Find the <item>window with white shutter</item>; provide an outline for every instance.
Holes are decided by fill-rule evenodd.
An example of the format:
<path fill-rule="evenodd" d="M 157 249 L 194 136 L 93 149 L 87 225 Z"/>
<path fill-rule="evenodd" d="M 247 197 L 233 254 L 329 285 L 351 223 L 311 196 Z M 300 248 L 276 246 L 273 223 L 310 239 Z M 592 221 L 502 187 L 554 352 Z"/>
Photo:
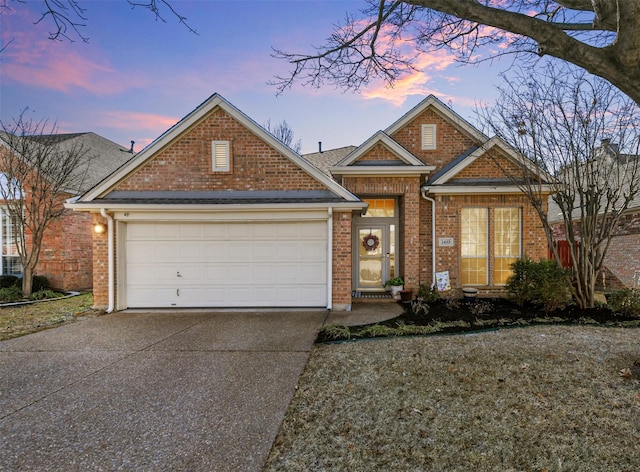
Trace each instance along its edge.
<path fill-rule="evenodd" d="M 212 168 L 213 172 L 228 172 L 230 169 L 230 145 L 229 141 L 212 141 Z"/>
<path fill-rule="evenodd" d="M 422 124 L 422 150 L 436 150 L 436 124 Z"/>

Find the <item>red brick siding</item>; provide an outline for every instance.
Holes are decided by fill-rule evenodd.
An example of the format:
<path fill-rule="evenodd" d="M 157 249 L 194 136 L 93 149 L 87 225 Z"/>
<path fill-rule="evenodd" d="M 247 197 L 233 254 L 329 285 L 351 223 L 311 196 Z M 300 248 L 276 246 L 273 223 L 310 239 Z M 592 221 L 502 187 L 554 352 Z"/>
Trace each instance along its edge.
<path fill-rule="evenodd" d="M 516 165 L 511 160 L 504 157 L 497 157 L 481 156 L 455 176 L 456 179 L 483 178 L 505 178 L 505 176 L 517 177 L 522 174 L 521 168 Z"/>
<path fill-rule="evenodd" d="M 92 238 L 92 219 L 90 214 L 74 212 L 66 209 L 61 219 L 52 220 L 44 234 L 42 244 L 42 249 L 39 262 L 36 268 L 36 273 L 47 277 L 52 287 L 56 289 L 69 290 L 87 290 L 92 288 L 93 279 Z"/>
<path fill-rule="evenodd" d="M 426 164 L 436 166 L 436 172 L 446 165 L 456 157 L 466 151 L 476 143 L 465 134 L 464 134 L 433 109 L 429 108 L 419 115 L 413 120 L 394 133 L 391 137 Z M 436 138 L 437 148 L 434 150 L 421 150 L 421 124 L 436 124 Z"/>
<path fill-rule="evenodd" d="M 522 254 L 527 256 L 534 260 L 546 259 L 548 251 L 546 237 L 536 211 L 530 204 L 526 196 L 520 195 L 494 194 L 496 195 L 472 195 L 436 196 L 436 246 L 439 237 L 454 237 L 455 247 L 436 247 L 436 272 L 449 271 L 452 287 L 460 287 L 459 279 L 460 239 L 460 213 L 462 208 L 467 207 L 489 208 L 489 263 L 490 275 L 494 266 L 493 253 L 494 208 L 499 207 L 521 207 L 522 229 Z M 490 279 L 489 286 L 481 290 L 500 290 L 501 286 L 493 286 Z M 425 208 L 422 215 L 427 213 Z"/>
<path fill-rule="evenodd" d="M 93 290 L 94 306 L 100 308 L 104 308 L 108 307 L 108 238 L 107 232 L 99 234 L 93 233 L 93 245 L 92 249 L 93 259 Z M 107 226 L 107 221 L 99 215 L 92 215 L 94 223 L 101 223 Z"/>
<path fill-rule="evenodd" d="M 169 145 L 128 179 L 117 186 L 116 190 L 174 190 L 178 191 L 237 190 L 318 190 L 326 188 L 263 141 L 222 110 L 218 108 Z M 211 143 L 214 139 L 230 141 L 231 167 L 230 172 L 211 172 Z"/>
<path fill-rule="evenodd" d="M 378 143 L 371 149 L 365 154 L 358 159 L 358 161 L 374 161 L 381 160 L 390 161 L 394 161 L 403 162 L 382 143 Z"/>
<path fill-rule="evenodd" d="M 332 248 L 333 252 L 332 271 L 332 304 L 338 308 L 351 304 L 351 279 L 352 275 L 351 266 L 352 217 L 350 212 L 335 212 L 333 215 L 333 235 Z"/>
<path fill-rule="evenodd" d="M 610 291 L 625 287 L 633 287 L 635 271 L 640 270 L 640 211 L 631 211 L 622 217 L 616 231 L 616 235 L 612 237 L 604 262 L 604 277 L 601 273 L 598 278 L 599 289 Z M 563 223 L 553 225 L 554 240 L 566 240 Z M 579 238 L 580 226 L 576 223 L 574 229 Z"/>
<path fill-rule="evenodd" d="M 421 181 L 419 177 L 344 177 L 343 184 L 346 188 L 355 194 L 362 196 L 389 196 L 400 197 L 399 234 L 399 256 L 397 260 L 397 268 L 398 274 L 404 276 L 406 287 L 415 288 L 419 284 L 420 276 L 420 249 L 421 245 L 420 236 L 420 185 Z"/>

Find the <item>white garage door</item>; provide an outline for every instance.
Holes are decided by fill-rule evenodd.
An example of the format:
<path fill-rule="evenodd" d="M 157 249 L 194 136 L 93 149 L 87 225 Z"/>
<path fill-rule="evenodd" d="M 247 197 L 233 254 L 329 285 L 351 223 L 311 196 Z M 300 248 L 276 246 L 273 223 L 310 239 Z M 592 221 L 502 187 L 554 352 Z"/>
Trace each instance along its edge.
<path fill-rule="evenodd" d="M 251 223 L 128 223 L 126 230 L 126 303 L 128 307 L 323 307 L 327 304 L 327 233 L 326 222 L 318 221 L 304 222 Z"/>

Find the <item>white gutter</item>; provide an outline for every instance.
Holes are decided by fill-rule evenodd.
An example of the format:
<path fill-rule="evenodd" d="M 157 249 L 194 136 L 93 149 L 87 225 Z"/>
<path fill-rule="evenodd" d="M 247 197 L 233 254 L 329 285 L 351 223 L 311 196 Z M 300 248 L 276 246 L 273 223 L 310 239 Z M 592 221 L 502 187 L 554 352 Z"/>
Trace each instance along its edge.
<path fill-rule="evenodd" d="M 328 207 L 327 229 L 328 233 L 327 242 L 328 246 L 327 250 L 328 254 L 327 269 L 327 310 L 332 310 L 332 270 L 333 248 L 333 211 L 332 207 Z"/>
<path fill-rule="evenodd" d="M 432 280 L 431 289 L 433 289 L 436 284 L 436 203 L 434 199 L 427 196 L 428 189 L 422 187 L 421 192 L 422 198 L 431 202 L 432 210 Z"/>
<path fill-rule="evenodd" d="M 107 224 L 108 232 L 107 230 L 108 244 L 108 307 L 106 311 L 107 313 L 111 313 L 114 309 L 114 296 L 115 292 L 114 285 L 114 264 L 113 260 L 114 250 L 114 239 L 113 218 L 107 214 L 105 208 L 100 208 L 100 214 L 107 219 L 108 225 Z"/>

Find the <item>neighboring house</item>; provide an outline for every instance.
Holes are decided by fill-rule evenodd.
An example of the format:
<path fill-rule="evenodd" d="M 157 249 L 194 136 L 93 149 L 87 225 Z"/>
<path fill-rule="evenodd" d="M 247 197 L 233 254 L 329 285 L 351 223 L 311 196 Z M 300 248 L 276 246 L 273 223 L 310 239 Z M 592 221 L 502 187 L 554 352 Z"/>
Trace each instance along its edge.
<path fill-rule="evenodd" d="M 612 291 L 624 288 L 640 288 L 640 192 L 635 195 L 616 228 L 604 260 L 603 269 L 597 279 L 597 289 L 605 291 Z M 558 247 L 563 266 L 570 267 L 570 258 L 561 211 L 550 196 L 548 206 L 549 206 L 548 217 L 551 224 L 555 243 Z M 622 164 L 631 165 L 636 161 L 635 165 L 640 166 L 640 155 L 628 154 L 620 154 L 615 146 L 608 139 L 603 141 L 597 151 L 598 158 L 619 159 Z M 578 222 L 580 213 L 577 206 L 573 212 L 574 221 Z M 628 192 L 629 182 L 623 182 L 623 188 Z M 580 226 L 576 226 L 578 239 Z"/>
<path fill-rule="evenodd" d="M 501 140 L 488 138 L 431 95 L 408 113 L 360 146 L 299 156 L 219 95 L 214 94 L 115 173 L 66 206 L 93 214 L 95 225 L 107 225 L 108 232 L 94 234 L 94 304 L 111 309 L 154 307 L 322 307 L 347 311 L 360 293 L 384 291 L 384 281 L 401 274 L 408 288 L 434 284 L 435 272 L 448 272 L 453 292 L 468 284 L 488 293 L 502 290 L 512 261 L 525 254 L 537 260 L 547 255 L 546 239 L 538 217 L 526 198 L 496 166 L 495 159 L 512 168 L 521 158 Z"/>
<path fill-rule="evenodd" d="M 44 234 L 39 262 L 36 268 L 36 274 L 46 276 L 53 288 L 64 290 L 83 290 L 92 288 L 93 278 L 92 237 L 92 220 L 90 215 L 65 210 L 61 217 L 51 221 Z M 63 150 L 82 148 L 86 153 L 88 164 L 82 187 L 77 189 L 69 189 L 68 198 L 79 195 L 99 182 L 132 157 L 132 149 L 127 149 L 92 132 L 81 133 L 29 136 L 24 138 L 58 147 Z M 22 271 L 15 244 L 15 229 L 6 209 L 2 209 L 2 202 L 0 202 L 0 243 L 2 250 L 0 267 L 2 275 L 14 275 L 21 276 Z M 5 152 L 9 150 L 6 133 L 0 133 L 0 144 Z"/>

